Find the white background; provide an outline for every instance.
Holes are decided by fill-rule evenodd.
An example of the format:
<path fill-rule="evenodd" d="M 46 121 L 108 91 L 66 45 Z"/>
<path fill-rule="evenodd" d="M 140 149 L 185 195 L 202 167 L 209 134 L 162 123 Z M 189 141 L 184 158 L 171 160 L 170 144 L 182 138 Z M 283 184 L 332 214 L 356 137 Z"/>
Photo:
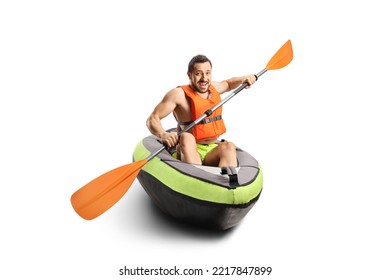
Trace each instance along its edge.
<path fill-rule="evenodd" d="M 205 1 L 167 1 L 2 1 L 0 5 L 0 153 L 1 172 L 0 221 L 1 279 L 130 279 L 119 275 L 119 269 L 125 267 L 203 268 L 211 270 L 213 266 L 272 266 L 274 272 L 263 279 L 389 279 L 389 217 L 390 159 L 388 66 L 390 62 L 388 33 L 389 19 L 385 1 Z M 259 201 L 239 226 L 227 232 L 216 233 L 180 226 L 162 216 L 153 206 L 139 183 L 135 181 L 124 197 L 111 209 L 93 221 L 85 221 L 74 212 L 69 197 L 78 189 L 100 174 L 130 162 L 135 144 L 149 134 L 144 122 L 152 109 L 167 91 L 178 85 L 187 83 L 186 69 L 189 58 L 201 52 L 212 60 L 215 80 L 259 72 L 273 55 L 289 38 L 292 42 L 295 58 L 286 68 L 265 73 L 253 87 L 226 103 L 224 117 L 228 127 L 227 138 L 256 157 L 264 168 L 264 189 Z M 167 129 L 175 125 L 171 118 L 164 123 Z M 217 279 L 210 275 L 190 279 Z M 262 278 L 241 276 L 230 279 Z"/>

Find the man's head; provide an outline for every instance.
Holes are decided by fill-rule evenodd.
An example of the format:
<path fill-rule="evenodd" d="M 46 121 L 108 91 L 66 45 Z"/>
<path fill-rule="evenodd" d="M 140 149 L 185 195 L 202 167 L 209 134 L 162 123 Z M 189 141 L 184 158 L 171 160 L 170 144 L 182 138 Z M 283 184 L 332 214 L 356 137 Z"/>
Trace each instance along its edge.
<path fill-rule="evenodd" d="M 190 61 L 188 65 L 188 72 L 192 73 L 194 69 L 194 65 L 197 63 L 202 63 L 209 62 L 211 67 L 212 67 L 212 63 L 211 62 L 205 55 L 200 54 L 195 56 L 190 60 Z"/>
<path fill-rule="evenodd" d="M 210 60 L 204 55 L 195 55 L 190 61 L 188 65 L 188 70 L 187 74 L 190 80 L 190 85 L 192 85 L 195 90 L 201 93 L 209 92 L 208 91 L 211 82 L 212 74 L 212 64 Z"/>

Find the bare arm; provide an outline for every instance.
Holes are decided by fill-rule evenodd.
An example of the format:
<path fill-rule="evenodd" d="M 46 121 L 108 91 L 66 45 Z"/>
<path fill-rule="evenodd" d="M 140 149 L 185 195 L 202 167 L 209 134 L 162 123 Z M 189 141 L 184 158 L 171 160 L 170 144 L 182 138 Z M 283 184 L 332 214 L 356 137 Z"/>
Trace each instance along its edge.
<path fill-rule="evenodd" d="M 250 85 L 247 88 L 251 85 L 257 80 L 255 74 L 252 74 L 248 75 L 239 77 L 235 77 L 219 82 L 213 82 L 213 85 L 221 94 L 232 90 L 236 88 L 242 84 L 246 82 Z"/>
<path fill-rule="evenodd" d="M 147 119 L 146 124 L 150 132 L 161 139 L 163 143 L 169 147 L 175 146 L 178 140 L 177 134 L 173 132 L 171 133 L 166 132 L 164 128 L 162 127 L 161 120 L 166 117 L 176 109 L 177 103 L 176 97 L 177 95 L 176 90 L 178 89 L 173 89 L 167 93 L 159 104 L 155 108 L 151 114 Z"/>

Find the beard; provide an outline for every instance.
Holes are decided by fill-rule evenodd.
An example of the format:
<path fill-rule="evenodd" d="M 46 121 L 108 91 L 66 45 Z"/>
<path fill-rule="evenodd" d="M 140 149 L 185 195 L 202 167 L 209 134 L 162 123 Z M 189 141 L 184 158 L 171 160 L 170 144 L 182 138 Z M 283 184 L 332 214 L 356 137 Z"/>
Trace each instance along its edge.
<path fill-rule="evenodd" d="M 194 84 L 196 83 L 192 83 L 193 86 L 196 91 L 200 93 L 207 93 L 209 91 L 210 83 L 208 83 L 204 86 L 199 86 L 198 83 Z"/>

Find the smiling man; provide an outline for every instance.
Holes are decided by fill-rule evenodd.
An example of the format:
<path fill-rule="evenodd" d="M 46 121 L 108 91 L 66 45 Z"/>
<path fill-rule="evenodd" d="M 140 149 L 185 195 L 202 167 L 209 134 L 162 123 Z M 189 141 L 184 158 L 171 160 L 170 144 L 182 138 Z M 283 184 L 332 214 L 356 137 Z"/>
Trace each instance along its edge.
<path fill-rule="evenodd" d="M 219 142 L 218 137 L 227 131 L 222 118 L 222 106 L 215 110 L 212 114 L 196 125 L 188 132 L 183 132 L 179 138 L 176 132 L 168 132 L 162 127 L 161 120 L 172 113 L 178 122 L 178 130 L 182 129 L 198 118 L 215 105 L 221 100 L 220 95 L 234 89 L 243 83 L 247 82 L 250 87 L 256 80 L 256 75 L 253 74 L 239 77 L 235 77 L 219 82 L 212 81 L 212 63 L 205 55 L 197 55 L 190 60 L 187 73 L 189 80 L 189 84 L 180 86 L 173 89 L 166 93 L 161 102 L 155 108 L 147 120 L 147 126 L 151 133 L 160 138 L 164 145 L 170 148 L 177 145 L 177 158 L 187 163 L 224 167 L 225 166 L 237 166 L 236 148 L 233 142 Z"/>

